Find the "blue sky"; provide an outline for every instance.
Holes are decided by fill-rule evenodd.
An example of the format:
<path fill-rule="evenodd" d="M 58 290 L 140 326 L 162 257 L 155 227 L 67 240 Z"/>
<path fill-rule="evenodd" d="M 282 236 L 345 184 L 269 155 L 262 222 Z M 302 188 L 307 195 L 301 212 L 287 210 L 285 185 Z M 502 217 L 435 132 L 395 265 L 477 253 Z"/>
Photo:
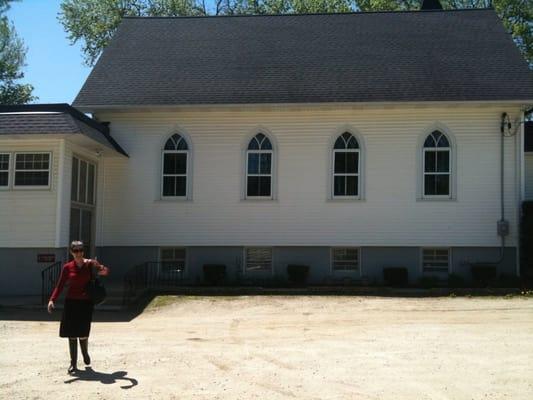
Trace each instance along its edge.
<path fill-rule="evenodd" d="M 67 36 L 57 18 L 60 0 L 24 0 L 20 2 L 13 2 L 8 14 L 9 19 L 14 23 L 16 31 L 24 41 L 27 48 L 25 75 L 23 82 L 32 84 L 35 88 L 34 95 L 39 96 L 37 103 L 71 103 L 83 84 L 90 71 L 84 64 L 80 45 L 71 46 Z"/>

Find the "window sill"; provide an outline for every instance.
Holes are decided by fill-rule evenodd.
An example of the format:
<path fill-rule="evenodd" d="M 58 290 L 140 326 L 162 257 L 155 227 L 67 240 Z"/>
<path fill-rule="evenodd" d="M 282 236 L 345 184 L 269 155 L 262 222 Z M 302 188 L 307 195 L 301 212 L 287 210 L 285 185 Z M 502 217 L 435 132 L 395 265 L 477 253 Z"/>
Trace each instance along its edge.
<path fill-rule="evenodd" d="M 9 190 L 16 191 L 37 190 L 44 191 L 49 191 L 52 189 L 51 186 L 12 186 Z"/>
<path fill-rule="evenodd" d="M 329 198 L 325 201 L 334 203 L 337 202 L 341 203 L 350 202 L 365 202 L 366 200 L 365 198 L 359 197 L 332 197 L 334 198 Z"/>
<path fill-rule="evenodd" d="M 453 202 L 458 200 L 454 197 L 420 197 L 422 198 L 417 198 L 416 202 L 417 201 L 420 202 Z"/>
<path fill-rule="evenodd" d="M 278 202 L 278 199 L 270 198 L 264 198 L 258 197 L 260 198 L 244 198 L 239 201 L 244 202 L 267 202 L 265 203 L 272 202 Z"/>
<path fill-rule="evenodd" d="M 175 198 L 160 198 L 153 201 L 156 203 L 164 203 L 183 202 L 192 202 L 192 199 L 184 197 L 177 197 Z"/>

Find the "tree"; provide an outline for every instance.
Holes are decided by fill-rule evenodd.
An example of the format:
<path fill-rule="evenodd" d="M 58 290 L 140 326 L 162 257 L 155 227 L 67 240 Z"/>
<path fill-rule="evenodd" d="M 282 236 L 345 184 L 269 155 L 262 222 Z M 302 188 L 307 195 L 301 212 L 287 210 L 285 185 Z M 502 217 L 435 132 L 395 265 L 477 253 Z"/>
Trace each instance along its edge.
<path fill-rule="evenodd" d="M 364 11 L 420 10 L 421 0 L 214 0 L 210 8 L 204 0 L 63 0 L 61 6 L 60 20 L 68 34 L 72 43 L 82 41 L 85 61 L 89 66 L 93 66 L 101 52 L 109 42 L 120 22 L 126 16 L 170 16 L 215 15 L 267 14 L 318 13 Z M 441 0 L 445 9 L 489 7 L 493 6 L 529 63 L 533 68 L 533 2 L 529 0 Z"/>
<path fill-rule="evenodd" d="M 60 6 L 61 10 L 59 15 L 59 19 L 68 34 L 71 43 L 82 41 L 82 48 L 85 58 L 85 64 L 93 66 L 101 52 L 107 45 L 116 29 L 124 17 L 133 16 L 179 16 L 207 14 L 205 3 L 196 3 L 196 0 L 70 0 L 63 0 Z"/>
<path fill-rule="evenodd" d="M 22 84 L 15 82 L 24 77 L 22 69 L 25 65 L 25 61 L 26 49 L 23 42 L 17 35 L 14 27 L 5 14 L 9 8 L 9 0 L 0 0 L 0 104 L 24 104 L 32 101 L 36 99 L 32 94 L 33 86 L 29 84 Z"/>

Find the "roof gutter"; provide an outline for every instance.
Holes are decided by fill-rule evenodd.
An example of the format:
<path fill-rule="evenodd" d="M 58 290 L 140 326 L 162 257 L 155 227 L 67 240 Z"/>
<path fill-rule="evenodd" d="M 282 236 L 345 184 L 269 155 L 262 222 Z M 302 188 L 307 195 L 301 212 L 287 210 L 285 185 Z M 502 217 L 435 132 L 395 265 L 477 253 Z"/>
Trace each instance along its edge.
<path fill-rule="evenodd" d="M 447 106 L 453 107 L 463 105 L 501 106 L 503 104 L 512 104 L 523 106 L 526 104 L 533 104 L 533 99 L 526 100 L 499 100 L 445 101 L 404 101 L 388 102 L 384 101 L 356 102 L 348 102 L 282 103 L 233 103 L 169 104 L 117 104 L 107 105 L 89 104 L 85 105 L 81 104 L 75 105 L 79 110 L 92 113 L 106 111 L 164 111 L 199 108 L 203 109 L 210 108 L 224 108 L 228 109 L 235 108 L 251 108 L 266 107 L 279 108 L 296 107 L 313 108 L 324 107 L 337 108 L 341 106 L 359 108 L 384 107 L 393 107 L 412 106 L 416 107 Z"/>

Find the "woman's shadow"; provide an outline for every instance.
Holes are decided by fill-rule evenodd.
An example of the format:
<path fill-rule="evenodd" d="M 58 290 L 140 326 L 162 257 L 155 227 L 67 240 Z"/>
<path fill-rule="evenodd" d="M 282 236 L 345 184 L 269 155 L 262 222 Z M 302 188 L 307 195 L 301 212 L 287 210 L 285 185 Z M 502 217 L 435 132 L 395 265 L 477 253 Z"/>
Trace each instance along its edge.
<path fill-rule="evenodd" d="M 74 375 L 75 377 L 64 382 L 65 383 L 69 384 L 76 381 L 99 381 L 104 384 L 114 384 L 118 380 L 123 380 L 128 382 L 131 384 L 123 386 L 119 386 L 123 389 L 129 389 L 137 385 L 139 383 L 136 379 L 127 377 L 127 371 L 119 371 L 109 374 L 95 371 L 90 367 L 85 367 L 85 370 L 80 370 L 76 371 Z"/>

